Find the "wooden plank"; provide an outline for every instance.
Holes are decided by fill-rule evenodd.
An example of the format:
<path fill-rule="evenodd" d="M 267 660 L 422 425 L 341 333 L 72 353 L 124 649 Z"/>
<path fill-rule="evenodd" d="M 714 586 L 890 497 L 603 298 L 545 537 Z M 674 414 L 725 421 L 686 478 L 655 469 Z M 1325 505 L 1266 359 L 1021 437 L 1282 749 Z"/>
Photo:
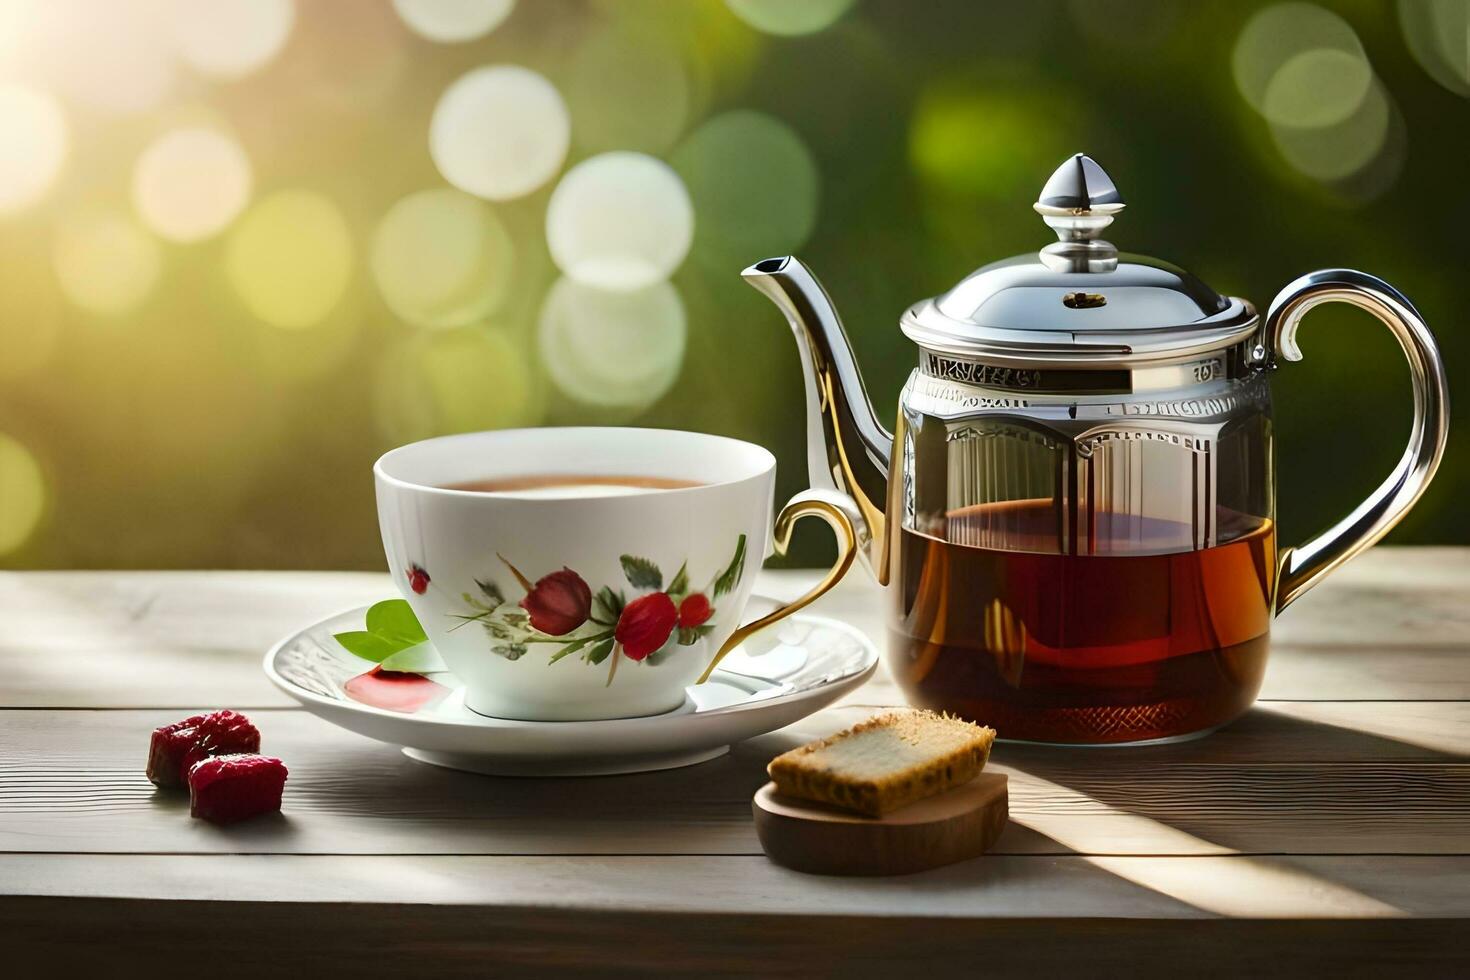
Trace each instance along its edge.
<path fill-rule="evenodd" d="M 295 711 L 262 712 L 263 748 L 284 758 L 291 770 L 285 816 L 224 829 L 188 819 L 182 797 L 157 793 L 142 775 L 149 730 L 178 716 L 174 711 L 0 711 L 0 851 L 212 853 L 519 854 L 759 854 L 748 805 L 773 755 L 861 718 L 867 708 L 841 708 L 818 714 L 789 729 L 742 744 L 724 758 L 684 770 L 597 779 L 525 780 L 475 776 L 419 765 L 395 751 Z M 1011 776 L 1011 823 L 995 849 L 1001 853 L 1165 854 L 1274 853 L 1470 854 L 1470 703 L 1270 704 L 1208 739 L 1171 746 L 1073 751 L 1014 745 L 997 745 L 992 763 Z"/>
<path fill-rule="evenodd" d="M 258 664 L 265 650 L 283 634 L 323 616 L 391 594 L 386 576 L 366 573 L 223 572 L 0 573 L 0 615 L 8 625 L 0 645 L 0 707 L 183 707 L 226 704 L 242 709 L 292 704 L 263 679 Z M 1470 548 L 1378 548 L 1345 567 L 1290 609 L 1277 626 L 1275 649 L 1261 697 L 1270 700 L 1352 700 L 1470 699 Z M 884 597 L 865 572 L 857 571 L 813 609 L 852 623 L 884 645 Z M 763 572 L 759 589 L 790 598 L 808 587 L 812 571 Z M 901 704 L 904 697 L 883 670 L 848 703 Z"/>
<path fill-rule="evenodd" d="M 1465 652 L 1470 638 L 1470 547 L 1377 547 L 1348 563 L 1295 603 L 1279 618 L 1274 637 L 1283 644 L 1343 647 L 1438 648 Z"/>
<path fill-rule="evenodd" d="M 1223 917 L 1358 919 L 1420 917 L 1469 918 L 1470 858 L 1433 856 L 1175 857 L 1170 858 L 991 855 L 914 875 L 854 879 L 801 874 L 758 856 L 608 856 L 64 855 L 0 854 L 0 896 L 95 897 L 152 901 L 191 900 L 208 902 L 491 906 L 501 908 L 531 905 L 571 914 L 610 908 L 649 913 L 677 910 L 716 914 L 911 916 L 945 918 L 1164 919 Z"/>
<path fill-rule="evenodd" d="M 674 891 L 665 909 L 629 911 L 613 906 L 572 913 L 535 906 L 494 907 L 261 904 L 221 906 L 218 902 L 24 898 L 0 900 L 0 935 L 6 938 L 6 965 L 22 976 L 60 976 L 157 977 L 161 963 L 186 964 L 213 977 L 276 976 L 285 968 L 303 976 L 600 977 L 701 976 L 783 978 L 832 977 L 854 978 L 976 974 L 997 978 L 1071 975 L 1174 978 L 1183 970 L 1202 976 L 1295 977 L 1463 976 L 1467 967 L 1462 919 L 1319 919 L 1315 920 L 975 918 L 963 921 L 902 913 L 882 918 L 841 915 L 715 914 L 683 911 Z"/>
<path fill-rule="evenodd" d="M 159 707 L 213 705 L 244 708 L 295 704 L 267 681 L 259 667 L 265 651 L 284 634 L 330 614 L 386 596 L 392 591 L 387 576 L 367 573 L 233 572 L 49 572 L 45 573 L 0 573 L 0 619 L 8 625 L 0 639 L 0 701 L 6 707 Z"/>
<path fill-rule="evenodd" d="M 989 857 L 914 876 L 856 881 L 799 875 L 757 857 L 495 858 L 456 857 L 106 856 L 0 855 L 0 895 L 0 922 L 8 965 L 58 975 L 66 968 L 107 966 L 108 975 L 156 974 L 159 957 L 213 964 L 210 975 L 250 974 L 288 961 L 300 971 L 458 975 L 650 975 L 659 971 L 727 976 L 895 976 L 921 968 L 971 972 L 981 963 L 987 976 L 1044 976 L 1086 967 L 1091 975 L 1175 976 L 1183 963 L 1208 975 L 1385 976 L 1385 966 L 1422 975 L 1463 975 L 1470 858 L 1106 858 Z"/>

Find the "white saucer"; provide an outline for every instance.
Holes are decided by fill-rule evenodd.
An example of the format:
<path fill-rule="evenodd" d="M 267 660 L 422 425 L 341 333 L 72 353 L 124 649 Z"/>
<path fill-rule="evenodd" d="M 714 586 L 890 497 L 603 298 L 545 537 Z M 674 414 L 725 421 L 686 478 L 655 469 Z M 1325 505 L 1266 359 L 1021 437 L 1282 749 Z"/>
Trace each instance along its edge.
<path fill-rule="evenodd" d="M 264 658 L 264 671 L 275 685 L 314 714 L 338 726 L 403 748 L 406 755 L 422 762 L 487 774 L 527 776 L 607 775 L 680 767 L 724 755 L 730 744 L 784 727 L 818 710 L 865 682 L 876 669 L 878 654 L 870 640 L 854 627 L 825 617 L 797 614 L 759 635 L 759 656 L 743 646 L 731 652 L 706 684 L 688 688 L 683 706 L 663 715 L 598 721 L 542 722 L 492 718 L 472 712 L 463 704 L 463 688 L 451 673 L 425 674 L 448 690 L 439 699 L 410 712 L 371 706 L 349 698 L 343 685 L 373 666 L 342 648 L 332 634 L 362 628 L 367 607 L 360 607 L 323 620 L 281 640 Z M 752 596 L 752 606 L 773 605 L 774 601 Z"/>

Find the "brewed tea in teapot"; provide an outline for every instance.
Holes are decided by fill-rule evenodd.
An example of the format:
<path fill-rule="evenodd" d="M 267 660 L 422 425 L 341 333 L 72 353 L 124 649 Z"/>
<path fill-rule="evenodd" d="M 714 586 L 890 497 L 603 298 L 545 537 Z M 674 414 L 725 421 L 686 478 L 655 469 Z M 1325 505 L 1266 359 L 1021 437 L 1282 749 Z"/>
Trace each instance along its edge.
<path fill-rule="evenodd" d="M 912 305 L 899 326 L 919 347 L 918 363 L 901 394 L 896 430 L 890 434 L 874 415 L 837 314 L 812 272 L 792 256 L 763 260 L 744 271 L 745 278 L 782 308 L 796 334 L 806 385 L 810 480 L 842 502 L 859 529 L 869 567 L 888 592 L 889 667 L 911 702 L 989 724 L 1007 739 L 1079 744 L 1151 742 L 1205 734 L 1238 716 L 1252 704 L 1264 675 L 1272 618 L 1334 568 L 1383 536 L 1419 497 L 1438 465 L 1447 436 L 1448 400 L 1444 367 L 1433 337 L 1410 301 L 1382 280 L 1349 269 L 1314 272 L 1285 287 L 1262 319 L 1248 301 L 1221 295 L 1173 264 L 1121 252 L 1101 235 L 1124 207 L 1115 185 L 1093 160 L 1078 153 L 1051 175 L 1034 207 L 1059 239 L 1036 252 L 984 266 L 941 295 Z M 1415 405 L 1409 445 L 1389 478 L 1349 516 L 1307 544 L 1282 549 L 1276 540 L 1270 378 L 1279 361 L 1300 359 L 1295 333 L 1307 310 L 1333 300 L 1366 308 L 1394 332 L 1410 363 Z"/>

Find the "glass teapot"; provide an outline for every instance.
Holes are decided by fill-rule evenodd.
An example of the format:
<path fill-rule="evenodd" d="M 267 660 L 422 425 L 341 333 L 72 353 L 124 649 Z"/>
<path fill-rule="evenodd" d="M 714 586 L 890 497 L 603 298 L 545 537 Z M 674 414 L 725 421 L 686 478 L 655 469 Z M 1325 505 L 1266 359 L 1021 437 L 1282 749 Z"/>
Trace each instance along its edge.
<path fill-rule="evenodd" d="M 889 434 L 874 414 L 837 313 L 812 272 L 794 257 L 765 259 L 742 274 L 783 311 L 796 335 L 805 378 L 810 480 L 847 508 L 863 540 L 863 557 L 888 594 L 889 666 L 911 702 L 993 725 L 1003 739 L 1078 744 L 1149 742 L 1205 734 L 1237 717 L 1251 705 L 1263 678 L 1271 619 L 1335 568 L 1382 537 L 1418 498 L 1436 471 L 1447 437 L 1448 400 L 1445 368 L 1432 335 L 1408 298 L 1374 276 L 1348 270 L 1319 270 L 1286 286 L 1262 320 L 1248 301 L 1221 295 L 1173 264 L 1120 252 L 1100 235 L 1125 206 L 1112 181 L 1092 159 L 1079 153 L 1053 173 L 1034 208 L 1060 239 L 1036 252 L 984 266 L 945 293 L 906 309 L 899 326 L 919 347 L 919 362 L 901 394 L 896 433 Z M 1395 334 L 1411 366 L 1414 412 L 1408 447 L 1390 476 L 1346 518 L 1306 544 L 1284 548 L 1276 541 L 1270 377 L 1279 360 L 1300 360 L 1295 334 L 1305 312 L 1334 300 L 1368 310 Z"/>

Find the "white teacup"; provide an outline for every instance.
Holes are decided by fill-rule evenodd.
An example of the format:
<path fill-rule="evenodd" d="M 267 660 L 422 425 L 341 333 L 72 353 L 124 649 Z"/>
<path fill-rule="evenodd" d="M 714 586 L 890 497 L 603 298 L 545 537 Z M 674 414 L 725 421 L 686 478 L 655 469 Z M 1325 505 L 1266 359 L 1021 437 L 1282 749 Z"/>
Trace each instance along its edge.
<path fill-rule="evenodd" d="M 681 706 L 687 685 L 703 679 L 725 653 L 756 630 L 804 606 L 835 584 L 852 562 L 856 538 L 841 497 L 811 490 L 797 496 L 772 525 L 775 458 L 762 447 L 732 439 L 683 431 L 600 427 L 511 430 L 448 436 L 407 445 L 382 455 L 374 467 L 381 532 L 391 574 L 441 656 L 466 687 L 466 704 L 483 715 L 524 720 L 588 720 L 658 714 Z M 806 515 L 823 517 L 840 540 L 838 562 L 818 586 L 802 598 L 744 626 L 741 618 L 763 557 L 785 548 L 793 522 Z M 565 475 L 567 487 L 487 492 L 448 489 L 457 484 Z M 578 476 L 653 478 L 698 484 L 677 489 L 578 486 Z"/>

